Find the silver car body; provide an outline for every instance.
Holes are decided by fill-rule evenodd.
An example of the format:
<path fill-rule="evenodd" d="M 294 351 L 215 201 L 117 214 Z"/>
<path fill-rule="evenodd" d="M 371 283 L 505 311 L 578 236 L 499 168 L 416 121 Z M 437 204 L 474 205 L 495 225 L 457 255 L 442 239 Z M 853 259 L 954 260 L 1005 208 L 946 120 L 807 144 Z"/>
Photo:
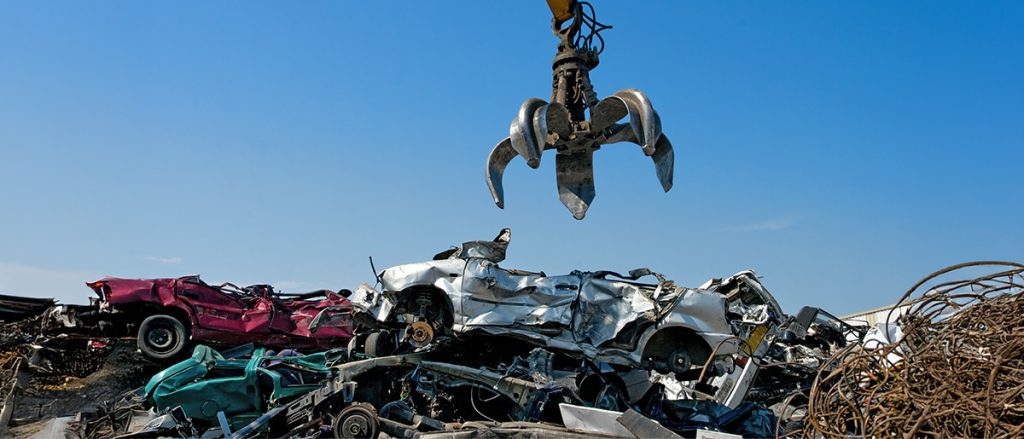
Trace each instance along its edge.
<path fill-rule="evenodd" d="M 503 260 L 509 234 L 507 230 L 494 241 L 472 241 L 436 257 L 432 261 L 401 265 L 383 270 L 379 279 L 384 294 L 365 284 L 349 297 L 355 313 L 363 313 L 382 323 L 395 318 L 401 323 L 402 316 L 392 316 L 392 310 L 405 291 L 427 287 L 441 291 L 448 297 L 453 319 L 452 332 L 457 335 L 480 331 L 492 335 L 519 337 L 539 346 L 582 356 L 598 361 L 635 367 L 641 363 L 644 347 L 656 332 L 672 328 L 682 328 L 699 335 L 718 356 L 735 354 L 744 341 L 727 318 L 727 295 L 712 290 L 680 287 L 645 269 L 635 270 L 631 274 L 651 274 L 659 278 L 656 284 L 635 282 L 636 275 L 624 277 L 610 272 L 578 272 L 554 276 L 501 268 L 497 263 Z M 750 282 L 763 289 L 751 271 L 745 271 L 718 283 L 733 282 L 738 279 Z"/>

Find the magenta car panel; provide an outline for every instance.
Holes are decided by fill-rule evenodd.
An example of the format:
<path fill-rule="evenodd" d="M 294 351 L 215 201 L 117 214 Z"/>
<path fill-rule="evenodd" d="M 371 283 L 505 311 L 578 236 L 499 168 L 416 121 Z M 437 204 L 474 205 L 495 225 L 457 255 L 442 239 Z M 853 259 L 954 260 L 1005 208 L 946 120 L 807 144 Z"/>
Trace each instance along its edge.
<path fill-rule="evenodd" d="M 88 284 L 99 296 L 99 309 L 129 325 L 140 325 L 140 349 L 144 343 L 142 331 L 148 328 L 144 319 L 153 315 L 160 315 L 171 322 L 167 334 L 155 333 L 151 344 L 159 345 L 168 337 L 174 338 L 175 323 L 165 317 L 170 316 L 181 323 L 187 330 L 185 337 L 197 342 L 209 343 L 236 344 L 251 342 L 261 345 L 280 348 L 315 349 L 344 346 L 352 335 L 350 302 L 338 293 L 326 289 L 304 294 L 278 294 L 268 285 L 257 285 L 241 288 L 228 283 L 217 286 L 207 284 L 195 275 L 178 278 L 140 279 L 106 278 Z M 323 312 L 330 317 L 321 320 L 329 323 L 317 326 L 315 331 L 310 331 L 310 323 Z"/>

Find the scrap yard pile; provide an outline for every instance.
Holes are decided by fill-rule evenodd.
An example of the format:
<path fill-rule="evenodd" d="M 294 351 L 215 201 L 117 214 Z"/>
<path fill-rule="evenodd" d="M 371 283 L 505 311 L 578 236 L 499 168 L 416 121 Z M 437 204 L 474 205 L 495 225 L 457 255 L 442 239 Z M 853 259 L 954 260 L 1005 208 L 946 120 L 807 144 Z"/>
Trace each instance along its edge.
<path fill-rule="evenodd" d="M 50 301 L 4 296 L 0 342 L 1 434 L 6 437 L 310 437 L 358 438 L 475 437 L 845 437 L 854 436 L 1019 437 L 1024 424 L 1023 265 L 975 262 L 943 270 L 910 289 L 885 320 L 872 326 L 851 324 L 817 308 L 805 307 L 793 315 L 786 314 L 751 270 L 689 288 L 643 267 L 623 274 L 603 270 L 555 275 L 499 267 L 512 237 L 506 228 L 493 240 L 469 241 L 429 260 L 381 270 L 374 285 L 365 284 L 356 289 L 285 296 L 269 286 L 209 285 L 193 275 L 175 279 L 131 280 L 110 278 L 88 283 L 96 296 L 90 305 L 57 305 Z M 964 271 L 975 275 L 967 280 L 944 280 Z"/>
<path fill-rule="evenodd" d="M 291 294 L 265 284 L 209 283 L 198 275 L 150 279 L 83 279 L 82 304 L 62 304 L 54 300 L 0 294 L 0 438 L 256 438 L 536 439 L 952 437 L 1024 438 L 1024 265 L 1008 262 L 973 262 L 948 267 L 924 278 L 882 311 L 842 319 L 812 304 L 787 313 L 752 269 L 686 286 L 645 266 L 627 271 L 575 270 L 563 275 L 502 267 L 513 235 L 506 227 L 494 239 L 467 241 L 419 262 L 373 270 L 372 282 L 343 289 Z M 526 98 L 486 158 L 485 184 L 497 208 L 506 208 L 505 171 L 520 160 L 531 169 L 553 165 L 559 200 L 576 220 L 584 220 L 596 197 L 595 152 L 627 147 L 647 156 L 661 192 L 673 189 L 676 157 L 692 134 L 670 141 L 648 95 L 635 88 L 603 89 L 591 79 L 606 45 L 594 5 L 582 0 L 547 0 L 555 51 L 543 82 L 546 99 Z M 690 43 L 658 46 L 662 34 L 679 38 L 676 18 L 663 33 L 649 33 L 651 11 L 672 15 L 649 5 L 635 10 L 643 14 L 631 27 L 641 32 L 625 50 L 634 62 L 612 71 L 624 72 L 637 63 L 645 74 L 680 70 L 660 61 L 684 57 Z M 464 57 L 469 63 L 452 78 L 484 79 L 488 85 L 519 71 L 493 73 L 522 43 L 509 32 L 509 42 Z M 693 217 L 691 209 L 616 210 L 626 231 L 672 231 L 677 217 Z M 704 174 L 687 174 L 687 181 L 742 180 L 760 156 L 728 151 L 753 161 L 694 161 Z M 439 44 L 412 39 L 414 62 L 436 57 Z M 322 19 L 301 33 L 317 36 L 316 47 L 346 47 L 350 42 L 317 35 Z M 138 215 L 121 215 L 101 231 L 138 230 Z M 105 179 L 133 198 L 150 204 L 155 197 L 117 179 Z M 794 173 L 764 168 L 761 173 L 810 178 L 811 154 Z M 387 157 L 386 167 L 362 162 L 359 169 L 383 169 L 400 178 L 400 162 Z M 389 41 L 385 51 L 368 46 L 387 60 L 409 58 Z M 722 241 L 711 234 L 717 250 L 744 247 L 747 237 Z M 428 19 L 403 11 L 399 21 L 436 28 Z M 46 228 L 46 248 L 90 248 L 54 240 Z M 464 185 L 460 169 L 441 173 L 448 184 Z M 384 65 L 402 73 L 402 83 L 417 73 L 404 64 Z M 514 16 L 504 3 L 484 18 Z M 374 146 L 398 155 L 405 146 L 386 142 Z M 826 291 L 839 275 L 820 283 L 823 295 L 853 291 Z M 111 192 L 84 187 L 85 200 Z M 400 131 L 411 126 L 389 119 L 385 129 Z M 475 82 L 440 82 L 471 91 Z M 398 189 L 415 191 L 417 184 L 395 180 Z M 443 172 L 455 162 L 440 162 L 425 164 Z M 235 185 L 263 196 L 265 186 Z M 484 9 L 459 3 L 460 15 Z M 47 207 L 57 206 L 46 196 L 31 196 Z M 755 224 L 734 231 L 781 228 Z M 185 235 L 169 230 L 158 242 Z M 471 139 L 463 125 L 447 127 Z M 105 160 L 109 155 L 86 150 L 88 156 Z M 387 212 L 411 209 L 399 201 Z M 447 212 L 465 210 L 432 201 Z M 571 239 L 552 244 L 578 249 Z M 462 192 L 448 194 L 447 200 L 463 200 Z M 674 76 L 664 89 L 680 89 Z M 477 101 L 460 106 L 480 110 Z M 192 100 L 218 102 L 204 95 Z"/>
<path fill-rule="evenodd" d="M 810 437 L 880 437 L 893 436 L 916 437 L 1021 437 L 1024 426 L 1024 298 L 1021 294 L 1024 283 L 1024 266 L 1004 263 L 970 263 L 947 268 L 927 277 L 905 294 L 899 305 L 907 307 L 908 312 L 900 317 L 893 343 L 867 343 L 848 346 L 829 360 L 837 365 L 835 369 L 820 376 L 812 389 L 806 435 Z M 982 267 L 991 273 L 975 278 L 959 279 L 955 274 Z M 927 283 L 936 283 L 917 298 L 913 295 Z"/>

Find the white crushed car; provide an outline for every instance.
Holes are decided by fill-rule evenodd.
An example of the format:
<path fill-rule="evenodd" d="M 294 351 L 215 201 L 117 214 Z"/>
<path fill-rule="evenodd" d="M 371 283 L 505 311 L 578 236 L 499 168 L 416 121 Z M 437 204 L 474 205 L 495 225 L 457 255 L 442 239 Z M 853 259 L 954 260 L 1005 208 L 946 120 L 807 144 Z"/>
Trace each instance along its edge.
<path fill-rule="evenodd" d="M 751 356 L 786 315 L 752 271 L 743 271 L 729 278 L 712 280 L 699 289 L 682 287 L 647 269 L 632 270 L 625 276 L 610 271 L 578 272 L 554 276 L 500 267 L 512 234 L 506 228 L 493 241 L 471 241 L 437 255 L 430 261 L 396 266 L 383 270 L 378 276 L 380 291 L 364 283 L 350 298 L 356 322 L 377 331 L 356 337 L 350 346 L 363 346 L 362 351 L 374 355 L 387 354 L 402 344 L 421 349 L 437 341 L 467 336 L 476 333 L 521 339 L 535 345 L 573 356 L 611 364 L 685 375 L 698 374 L 711 356 L 724 361 L 741 352 Z M 716 360 L 704 374 L 720 374 Z M 652 278 L 652 283 L 639 282 L 643 278 Z"/>

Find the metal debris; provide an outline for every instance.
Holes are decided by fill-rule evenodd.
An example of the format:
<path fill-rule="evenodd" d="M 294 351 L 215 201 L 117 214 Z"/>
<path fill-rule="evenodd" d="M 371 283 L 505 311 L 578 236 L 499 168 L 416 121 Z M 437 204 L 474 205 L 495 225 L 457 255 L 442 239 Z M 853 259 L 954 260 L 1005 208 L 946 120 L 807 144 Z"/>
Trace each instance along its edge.
<path fill-rule="evenodd" d="M 804 437 L 932 436 L 1017 437 L 1024 428 L 1022 332 L 1024 265 L 1008 263 L 970 263 L 948 268 L 926 278 L 903 296 L 891 318 L 874 328 L 856 327 L 819 308 L 806 307 L 788 316 L 751 270 L 709 281 L 697 288 L 682 287 L 646 268 L 622 275 L 607 271 L 575 272 L 558 276 L 501 268 L 512 234 L 506 228 L 493 240 L 468 242 L 437 255 L 434 260 L 388 268 L 379 274 L 380 291 L 365 284 L 351 296 L 354 315 L 310 320 L 311 329 L 338 321 L 357 322 L 354 337 L 322 352 L 282 349 L 269 338 L 224 350 L 197 345 L 191 357 L 174 364 L 142 361 L 135 339 L 100 336 L 111 328 L 90 323 L 97 305 L 36 308 L 13 323 L 0 324 L 0 437 L 142 438 L 156 436 L 241 439 L 257 437 L 348 438 L 363 437 L 395 438 Z M 995 267 L 993 274 L 961 281 L 945 280 L 962 270 Z"/>
<path fill-rule="evenodd" d="M 14 322 L 35 316 L 43 312 L 47 309 L 55 305 L 55 300 L 48 298 L 36 298 L 6 295 L 0 294 L 0 323 L 9 323 Z"/>
<path fill-rule="evenodd" d="M 904 294 L 897 306 L 910 305 L 910 311 L 894 320 L 903 334 L 892 343 L 871 343 L 850 345 L 834 354 L 828 361 L 837 365 L 834 369 L 820 371 L 811 390 L 804 433 L 805 437 L 1007 437 L 1020 437 L 1024 431 L 1024 297 L 1024 265 L 1006 262 L 974 262 L 952 266 L 929 275 Z M 960 280 L 955 275 L 989 269 L 992 274 Z"/>

